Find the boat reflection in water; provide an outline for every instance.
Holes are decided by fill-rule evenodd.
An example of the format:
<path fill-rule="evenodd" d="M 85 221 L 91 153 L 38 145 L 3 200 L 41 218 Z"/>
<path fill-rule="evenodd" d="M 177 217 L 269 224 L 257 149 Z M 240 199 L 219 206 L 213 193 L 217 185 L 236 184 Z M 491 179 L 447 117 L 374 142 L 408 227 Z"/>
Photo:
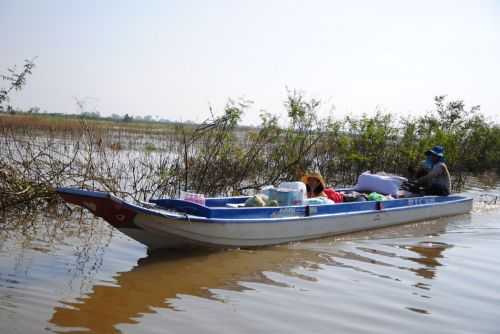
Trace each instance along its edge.
<path fill-rule="evenodd" d="M 216 299 L 209 289 L 215 287 L 238 291 L 242 291 L 245 288 L 238 284 L 238 280 L 243 280 L 276 284 L 262 273 L 271 270 L 291 273 L 291 269 L 296 266 L 307 265 L 305 261 L 318 261 L 314 253 L 308 254 L 308 259 L 302 251 L 298 258 L 285 247 L 275 247 L 271 249 L 220 251 L 194 250 L 188 251 L 160 251 L 151 253 L 148 257 L 141 259 L 131 271 L 119 273 L 115 278 L 115 284 L 103 285 L 96 285 L 91 293 L 73 302 L 62 302 L 68 307 L 56 307 L 50 322 L 60 327 L 87 328 L 93 332 L 102 333 L 112 332 L 114 326 L 118 324 L 132 324 L 138 321 L 133 319 L 147 313 L 155 313 L 154 308 L 172 308 L 168 300 L 181 295 L 190 295 L 212 299 Z"/>
<path fill-rule="evenodd" d="M 85 329 L 97 333 L 111 333 L 117 331 L 116 325 L 140 323 L 145 315 L 176 309 L 174 301 L 186 295 L 195 296 L 218 302 L 220 298 L 210 290 L 221 289 L 244 292 L 247 288 L 245 282 L 257 282 L 285 288 L 292 286 L 283 281 L 278 281 L 270 278 L 269 272 L 284 274 L 279 277 L 293 277 L 295 285 L 300 285 L 300 280 L 304 278 L 308 282 L 316 282 L 316 273 L 323 270 L 337 275 L 336 268 L 350 268 L 358 272 L 394 279 L 399 273 L 388 274 L 379 268 L 390 267 L 399 271 L 411 272 L 425 279 L 426 283 L 416 282 L 427 290 L 440 265 L 439 260 L 449 246 L 445 244 L 422 242 L 412 243 L 420 236 L 437 235 L 445 230 L 450 218 L 426 223 L 414 224 L 307 242 L 249 250 L 211 251 L 203 250 L 154 252 L 139 261 L 131 271 L 117 273 L 113 283 L 96 282 L 91 292 L 72 301 L 60 301 L 65 306 L 56 306 L 49 322 L 65 331 Z M 396 237 L 411 236 L 411 244 L 400 243 L 381 244 L 380 239 Z M 400 262 L 417 264 L 417 267 L 405 265 Z M 352 289 L 352 284 L 345 289 Z"/>

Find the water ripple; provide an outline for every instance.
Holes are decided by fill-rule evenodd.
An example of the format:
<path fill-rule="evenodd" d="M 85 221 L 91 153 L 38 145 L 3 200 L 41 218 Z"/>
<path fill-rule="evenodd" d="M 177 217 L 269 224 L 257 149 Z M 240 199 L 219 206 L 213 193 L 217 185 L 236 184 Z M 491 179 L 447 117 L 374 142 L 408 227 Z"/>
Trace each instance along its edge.
<path fill-rule="evenodd" d="M 252 250 L 210 251 L 203 250 L 147 252 L 145 248 L 96 220 L 86 217 L 78 222 L 65 221 L 62 229 L 52 230 L 51 239 L 43 231 L 11 230 L 0 246 L 0 332 L 7 333 L 13 329 L 23 333 L 38 333 L 42 329 L 55 332 L 130 333 L 247 333 L 266 332 L 289 333 L 421 333 L 496 333 L 500 325 L 499 314 L 500 268 L 500 207 L 495 207 L 477 206 L 472 214 L 318 240 Z"/>

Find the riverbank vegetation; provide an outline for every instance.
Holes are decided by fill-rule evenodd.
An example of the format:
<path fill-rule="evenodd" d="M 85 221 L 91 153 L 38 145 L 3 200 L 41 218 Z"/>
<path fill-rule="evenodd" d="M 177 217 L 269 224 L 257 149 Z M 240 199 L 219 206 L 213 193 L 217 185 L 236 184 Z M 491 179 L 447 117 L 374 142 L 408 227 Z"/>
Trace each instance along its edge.
<path fill-rule="evenodd" d="M 307 170 L 318 170 L 324 175 L 328 183 L 334 186 L 353 184 L 359 174 L 366 170 L 408 175 L 408 168 L 417 165 L 428 148 L 439 143 L 445 147 L 447 162 L 454 177 L 454 188 L 459 189 L 468 174 L 500 173 L 500 129 L 497 125 L 487 122 L 476 107 L 467 109 L 462 101 L 447 101 L 444 96 L 435 97 L 435 110 L 423 116 L 394 119 L 391 114 L 380 112 L 372 116 L 348 117 L 339 120 L 319 117 L 320 101 L 306 99 L 300 94 L 291 91 L 285 104 L 288 114 L 288 127 L 279 126 L 278 118 L 270 114 L 261 114 L 261 126 L 243 131 L 237 126 L 247 104 L 230 102 L 221 115 L 196 126 L 179 124 L 162 126 L 149 132 L 145 130 L 139 132 L 119 126 L 104 126 L 99 122 L 84 120 L 65 122 L 61 116 L 62 125 L 53 125 L 53 119 L 43 117 L 0 115 L 1 160 L 0 165 L 0 206 L 4 208 L 21 205 L 40 205 L 56 199 L 54 189 L 59 186 L 71 186 L 110 191 L 118 195 L 143 201 L 156 196 L 175 196 L 181 190 L 189 190 L 210 195 L 246 193 L 267 184 L 275 184 L 287 180 L 295 180 Z"/>
<path fill-rule="evenodd" d="M 300 92 L 290 91 L 284 105 L 287 112 L 287 122 L 270 113 L 262 113 L 260 125 L 253 128 L 242 128 L 239 123 L 248 106 L 246 101 L 229 101 L 222 113 L 200 124 L 160 123 L 145 126 L 138 123 L 58 116 L 19 114 L 4 111 L 0 116 L 0 208 L 44 205 L 57 199 L 54 189 L 61 186 L 69 186 L 108 191 L 120 196 L 142 201 L 161 196 L 176 196 L 182 189 L 210 195 L 246 194 L 264 185 L 297 179 L 307 170 L 321 171 L 330 186 L 354 185 L 359 174 L 366 170 L 385 172 L 408 176 L 410 167 L 415 166 L 424 158 L 424 152 L 435 144 L 445 146 L 447 163 L 452 172 L 454 189 L 459 190 L 468 175 L 500 173 L 500 126 L 486 120 L 477 105 L 468 109 L 462 100 L 448 100 L 445 95 L 434 98 L 435 109 L 423 115 L 397 119 L 389 113 L 378 112 L 374 115 L 350 116 L 340 119 L 320 117 L 321 102 L 314 99 L 307 99 Z"/>

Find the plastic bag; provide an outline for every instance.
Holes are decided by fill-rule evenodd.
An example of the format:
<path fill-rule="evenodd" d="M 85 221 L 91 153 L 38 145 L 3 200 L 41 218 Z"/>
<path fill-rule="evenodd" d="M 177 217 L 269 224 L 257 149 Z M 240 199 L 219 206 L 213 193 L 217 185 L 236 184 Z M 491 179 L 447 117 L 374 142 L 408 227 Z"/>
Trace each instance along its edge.
<path fill-rule="evenodd" d="M 375 192 L 383 194 L 388 194 L 396 196 L 400 187 L 403 182 L 407 181 L 406 178 L 394 175 L 382 174 L 371 174 L 368 170 L 358 177 L 358 181 L 354 188 L 354 190 L 361 192 Z"/>

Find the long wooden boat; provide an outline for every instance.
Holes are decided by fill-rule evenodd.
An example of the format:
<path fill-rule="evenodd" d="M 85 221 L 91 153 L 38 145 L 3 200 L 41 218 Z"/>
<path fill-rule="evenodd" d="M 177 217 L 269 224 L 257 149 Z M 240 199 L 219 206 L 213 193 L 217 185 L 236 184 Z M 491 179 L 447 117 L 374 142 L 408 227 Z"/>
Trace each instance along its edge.
<path fill-rule="evenodd" d="M 204 206 L 177 199 L 160 199 L 141 204 L 127 202 L 107 192 L 90 191 L 72 188 L 58 188 L 58 192 L 66 202 L 82 206 L 103 219 L 125 234 L 152 249 L 161 248 L 177 248 L 197 246 L 220 247 L 250 247 L 271 245 L 330 236 L 363 230 L 371 229 L 468 213 L 472 207 L 472 199 L 464 196 L 428 196 L 389 200 L 380 202 L 373 201 L 332 204 L 277 207 L 236 207 L 249 197 L 208 198 Z"/>

